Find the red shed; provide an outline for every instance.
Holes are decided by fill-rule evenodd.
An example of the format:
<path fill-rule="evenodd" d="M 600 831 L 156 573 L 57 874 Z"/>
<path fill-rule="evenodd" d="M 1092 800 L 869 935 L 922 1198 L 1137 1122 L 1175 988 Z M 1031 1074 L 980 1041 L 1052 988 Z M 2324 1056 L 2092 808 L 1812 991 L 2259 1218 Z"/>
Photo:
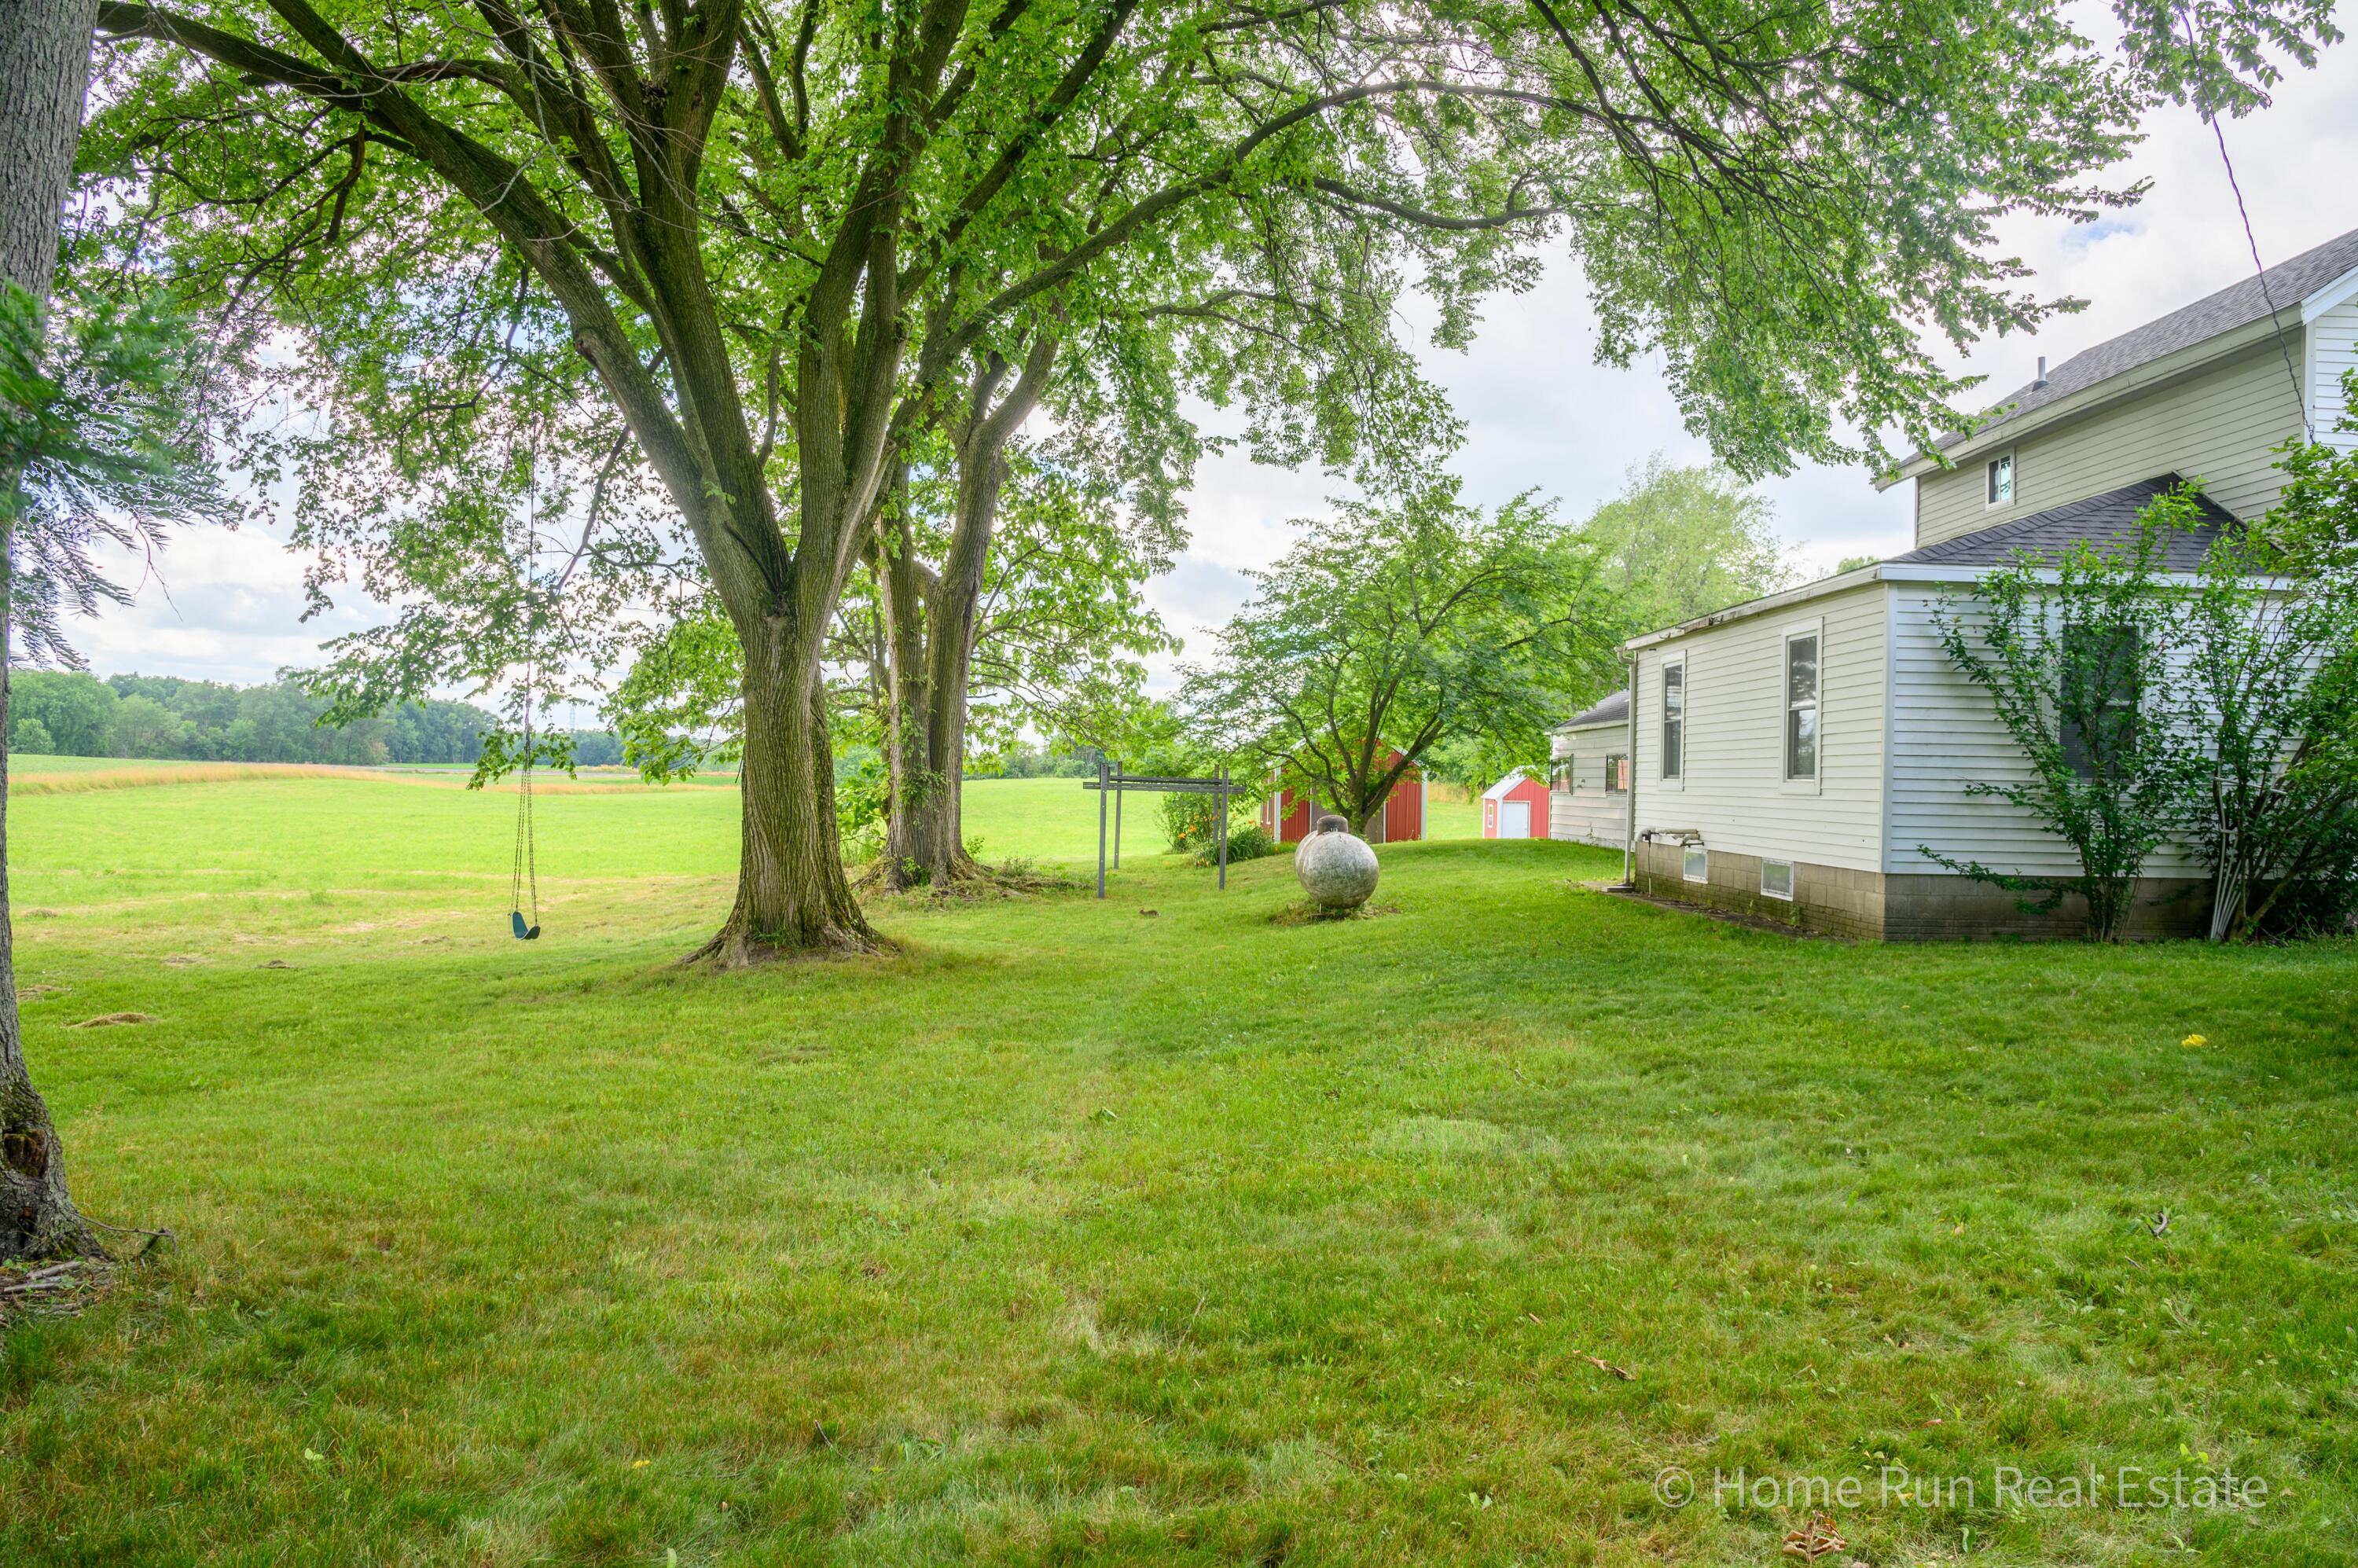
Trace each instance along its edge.
<path fill-rule="evenodd" d="M 1482 795 L 1484 838 L 1526 838 L 1547 836 L 1550 805 L 1545 782 L 1520 768 L 1511 771 Z"/>
<path fill-rule="evenodd" d="M 1418 841 L 1423 838 L 1425 784 L 1422 769 L 1412 765 L 1387 796 L 1369 834 L 1370 840 L 1379 843 Z M 1260 826 L 1280 844 L 1294 843 L 1308 836 L 1314 821 L 1314 804 L 1309 797 L 1274 787 L 1260 807 Z M 1396 749 L 1386 759 L 1386 767 L 1397 764 L 1401 755 Z"/>

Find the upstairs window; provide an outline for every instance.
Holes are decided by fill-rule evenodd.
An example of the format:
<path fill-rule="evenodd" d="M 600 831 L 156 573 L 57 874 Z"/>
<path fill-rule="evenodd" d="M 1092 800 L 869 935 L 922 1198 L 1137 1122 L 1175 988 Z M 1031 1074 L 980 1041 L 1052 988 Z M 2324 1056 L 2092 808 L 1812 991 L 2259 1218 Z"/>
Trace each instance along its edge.
<path fill-rule="evenodd" d="M 1784 724 L 1784 775 L 1787 780 L 1815 780 L 1818 773 L 1820 665 L 1818 633 L 1789 636 L 1785 641 L 1786 710 Z"/>
<path fill-rule="evenodd" d="M 2061 717 L 2060 737 L 2064 762 L 2080 777 L 2092 778 L 2115 768 L 2136 742 L 2139 694 L 2139 642 L 2136 628 L 2067 628 L 2058 704 Z"/>
<path fill-rule="evenodd" d="M 1661 726 L 1661 776 L 1667 780 L 1682 777 L 1684 699 L 1683 662 L 1664 665 L 1662 672 Z"/>
<path fill-rule="evenodd" d="M 1986 506 L 1993 508 L 2010 506 L 2015 500 L 2015 454 L 2008 452 L 1990 460 L 1986 466 Z"/>

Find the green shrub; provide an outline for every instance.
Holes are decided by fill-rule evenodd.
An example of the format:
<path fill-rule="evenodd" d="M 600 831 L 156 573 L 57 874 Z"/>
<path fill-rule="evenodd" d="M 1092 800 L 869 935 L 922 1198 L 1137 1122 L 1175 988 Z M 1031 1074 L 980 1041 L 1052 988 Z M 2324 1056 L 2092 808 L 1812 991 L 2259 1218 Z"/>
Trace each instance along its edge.
<path fill-rule="evenodd" d="M 1170 849 L 1177 853 L 1193 853 L 1212 843 L 1216 818 L 1214 797 L 1208 795 L 1172 794 L 1161 797 L 1161 809 Z"/>
<path fill-rule="evenodd" d="M 1228 840 L 1228 859 L 1231 864 L 1279 854 L 1282 848 L 1270 834 L 1257 824 L 1248 824 L 1240 827 L 1231 826 Z M 1207 866 L 1217 865 L 1218 858 L 1217 843 L 1206 843 L 1195 852 L 1193 858 L 1196 864 Z"/>

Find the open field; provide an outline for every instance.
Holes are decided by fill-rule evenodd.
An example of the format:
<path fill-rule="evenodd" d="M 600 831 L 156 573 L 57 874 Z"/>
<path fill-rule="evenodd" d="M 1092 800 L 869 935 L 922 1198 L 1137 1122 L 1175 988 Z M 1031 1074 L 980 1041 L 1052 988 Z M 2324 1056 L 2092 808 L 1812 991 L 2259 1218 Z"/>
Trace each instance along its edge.
<path fill-rule="evenodd" d="M 551 796 L 541 808 L 544 941 L 503 936 L 512 800 L 384 777 L 260 779 L 25 797 L 10 809 L 27 1044 L 92 1213 L 180 1237 L 81 1320 L 13 1325 L 0 1354 L 0 1563 L 705 1564 L 1016 1563 L 1768 1564 L 1812 1507 L 1711 1497 L 1713 1474 L 1865 1479 L 1833 1563 L 2358 1564 L 2358 948 L 1860 947 L 1745 930 L 1586 891 L 1618 858 L 1558 844 L 1453 842 L 1387 849 L 1379 919 L 1292 925 L 1286 859 L 1238 867 L 1227 894 L 1158 850 L 1150 807 L 1113 895 L 879 908 L 900 956 L 708 978 L 670 968 L 726 906 L 735 843 L 734 792 L 601 790 Z M 1015 781 L 968 804 L 988 855 L 1093 855 L 1094 810 L 1050 817 L 1075 781 Z M 2121 1506 L 2126 1469 L 2265 1480 L 2258 1508 Z M 2000 1470 L 2107 1476 L 2101 1508 L 2037 1507 L 1996 1494 Z M 1675 1466 L 1704 1495 L 1671 1507 L 1655 1479 Z"/>
<path fill-rule="evenodd" d="M 1097 800 L 1079 779 L 980 779 L 966 784 L 966 821 L 969 840 L 979 837 L 989 860 L 1092 860 L 1096 853 Z M 472 773 L 466 765 L 419 764 L 371 769 L 332 768 L 316 764 L 215 763 L 147 760 L 16 755 L 9 758 L 11 790 L 16 795 L 41 795 L 174 784 L 240 782 L 311 775 L 373 777 L 461 787 Z M 1165 851 L 1157 796 L 1132 796 L 1126 801 L 1120 842 L 1125 855 L 1157 855 Z M 582 769 L 572 778 L 552 773 L 536 775 L 535 794 L 571 794 L 586 789 L 649 789 L 630 769 Z M 1428 804 L 1428 838 L 1480 838 L 1479 802 L 1445 799 L 1437 792 Z M 676 792 L 735 790 L 734 773 L 714 769 L 683 784 L 661 786 Z M 514 795 L 512 779 L 492 787 L 492 793 Z"/>

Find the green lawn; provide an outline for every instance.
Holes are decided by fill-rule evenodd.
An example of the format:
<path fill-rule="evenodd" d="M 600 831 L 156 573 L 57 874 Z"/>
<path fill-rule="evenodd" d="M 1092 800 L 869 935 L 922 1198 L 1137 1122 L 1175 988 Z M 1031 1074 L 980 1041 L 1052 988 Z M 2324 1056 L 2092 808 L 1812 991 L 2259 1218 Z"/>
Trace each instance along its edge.
<path fill-rule="evenodd" d="M 2277 949 L 1855 946 L 1750 931 L 1587 892 L 1618 857 L 1543 842 L 1387 848 L 1379 919 L 1293 925 L 1286 859 L 1238 867 L 1225 896 L 1143 837 L 1104 904 L 1078 893 L 877 912 L 900 956 L 712 977 L 670 968 L 726 906 L 736 828 L 732 791 L 588 791 L 542 803 L 544 941 L 503 936 L 511 800 L 391 779 L 283 778 L 27 797 L 10 808 L 27 1040 L 90 1211 L 181 1238 L 81 1319 L 10 1326 L 0 1359 L 0 1563 L 114 1564 L 1771 1563 L 1806 1509 L 1711 1498 L 1712 1473 L 1865 1477 L 1870 1501 L 1833 1510 L 1851 1547 L 1827 1563 L 2358 1564 L 2358 951 L 2346 942 Z M 2062 1478 L 2093 1467 L 2265 1478 L 2258 1509 L 2011 1507 L 1992 1495 L 1997 1465 Z M 1071 780 L 977 787 L 968 817 L 990 854 L 1093 855 L 1094 813 L 1050 819 L 1016 805 L 1083 795 Z M 1979 1488 L 1912 1507 L 1873 1496 L 1888 1465 Z M 1669 1507 L 1654 1486 L 1668 1466 L 1701 1479 L 1702 1500 Z M 151 1022 L 70 1028 L 124 1010 Z"/>

